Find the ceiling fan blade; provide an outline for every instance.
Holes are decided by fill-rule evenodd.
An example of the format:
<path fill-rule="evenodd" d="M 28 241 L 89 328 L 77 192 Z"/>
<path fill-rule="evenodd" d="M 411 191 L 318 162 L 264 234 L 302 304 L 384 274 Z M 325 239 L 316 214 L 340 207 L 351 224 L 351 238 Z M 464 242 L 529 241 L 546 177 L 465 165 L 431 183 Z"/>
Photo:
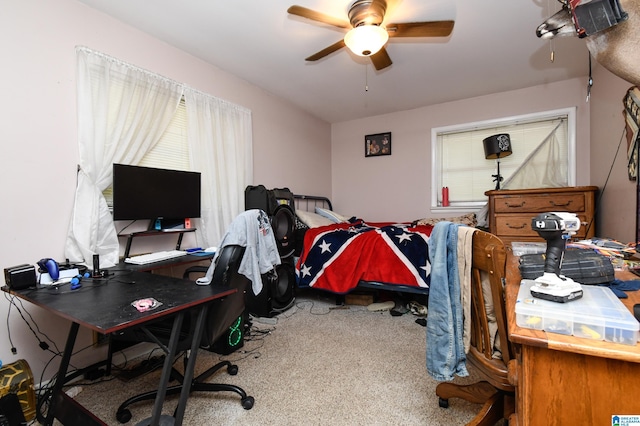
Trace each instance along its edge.
<path fill-rule="evenodd" d="M 416 22 L 412 23 L 399 23 L 385 25 L 390 37 L 445 37 L 451 34 L 454 26 L 454 21 L 448 20 L 446 21 Z"/>
<path fill-rule="evenodd" d="M 343 38 L 341 40 L 326 48 L 310 56 L 305 59 L 307 61 L 316 61 L 346 46 L 345 45 Z"/>
<path fill-rule="evenodd" d="M 376 70 L 381 70 L 393 64 L 385 48 L 383 46 L 378 52 L 370 56 L 372 62 Z"/>
<path fill-rule="evenodd" d="M 298 5 L 294 5 L 288 8 L 288 13 L 308 19 L 323 23 L 341 28 L 350 29 L 352 28 L 349 22 L 303 7 Z"/>

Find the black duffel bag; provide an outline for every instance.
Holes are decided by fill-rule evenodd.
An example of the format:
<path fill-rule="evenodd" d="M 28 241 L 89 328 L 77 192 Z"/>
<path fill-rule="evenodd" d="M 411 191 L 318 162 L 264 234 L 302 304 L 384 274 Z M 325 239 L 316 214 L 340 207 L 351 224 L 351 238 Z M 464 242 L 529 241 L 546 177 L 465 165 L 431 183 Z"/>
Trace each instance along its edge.
<path fill-rule="evenodd" d="M 581 284 L 605 284 L 614 280 L 614 268 L 609 258 L 590 249 L 569 249 L 565 251 L 563 262 L 561 266 L 561 274 Z M 520 257 L 520 263 L 519 267 L 522 279 L 535 279 L 543 275 L 544 270 L 545 256 L 544 252 L 539 254 L 525 254 Z"/>

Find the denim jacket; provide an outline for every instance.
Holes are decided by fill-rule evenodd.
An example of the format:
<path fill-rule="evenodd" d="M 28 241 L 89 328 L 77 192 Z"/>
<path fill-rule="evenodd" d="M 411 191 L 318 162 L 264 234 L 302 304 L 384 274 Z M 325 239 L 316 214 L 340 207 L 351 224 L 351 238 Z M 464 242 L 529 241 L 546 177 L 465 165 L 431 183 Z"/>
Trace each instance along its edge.
<path fill-rule="evenodd" d="M 457 375 L 463 377 L 468 375 L 463 339 L 463 313 L 461 304 L 460 287 L 457 256 L 458 232 L 459 225 L 444 221 L 436 224 L 433 229 L 429 241 L 429 254 L 431 265 L 430 287 L 428 302 L 426 362 L 428 373 L 435 379 L 441 381 L 450 381 Z"/>

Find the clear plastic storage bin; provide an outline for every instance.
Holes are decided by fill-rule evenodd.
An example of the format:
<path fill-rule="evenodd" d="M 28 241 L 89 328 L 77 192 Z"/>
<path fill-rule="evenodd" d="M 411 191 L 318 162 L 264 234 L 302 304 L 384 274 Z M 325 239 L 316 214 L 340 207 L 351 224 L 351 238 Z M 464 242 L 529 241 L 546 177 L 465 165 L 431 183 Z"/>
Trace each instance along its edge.
<path fill-rule="evenodd" d="M 637 345 L 640 324 L 626 307 L 608 287 L 583 285 L 583 298 L 565 303 L 559 303 L 536 298 L 531 295 L 530 288 L 534 284 L 534 280 L 522 280 L 518 295 L 516 306 L 516 322 L 519 327 L 534 329 L 586 338 L 630 345 Z"/>

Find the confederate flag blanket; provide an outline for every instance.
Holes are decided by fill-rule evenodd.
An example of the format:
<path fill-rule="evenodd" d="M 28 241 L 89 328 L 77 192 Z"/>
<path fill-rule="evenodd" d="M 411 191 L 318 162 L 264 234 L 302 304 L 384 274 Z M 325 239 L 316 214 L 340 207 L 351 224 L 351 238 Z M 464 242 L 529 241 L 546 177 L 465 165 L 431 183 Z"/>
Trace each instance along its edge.
<path fill-rule="evenodd" d="M 361 280 L 372 282 L 428 288 L 430 268 L 428 256 L 428 241 L 433 227 L 429 225 L 423 226 L 412 226 L 408 224 L 366 223 L 360 219 L 351 223 L 342 223 L 312 228 L 305 233 L 303 250 L 296 266 L 298 287 L 310 287 L 322 289 L 337 293 L 347 293 L 356 287 Z"/>

